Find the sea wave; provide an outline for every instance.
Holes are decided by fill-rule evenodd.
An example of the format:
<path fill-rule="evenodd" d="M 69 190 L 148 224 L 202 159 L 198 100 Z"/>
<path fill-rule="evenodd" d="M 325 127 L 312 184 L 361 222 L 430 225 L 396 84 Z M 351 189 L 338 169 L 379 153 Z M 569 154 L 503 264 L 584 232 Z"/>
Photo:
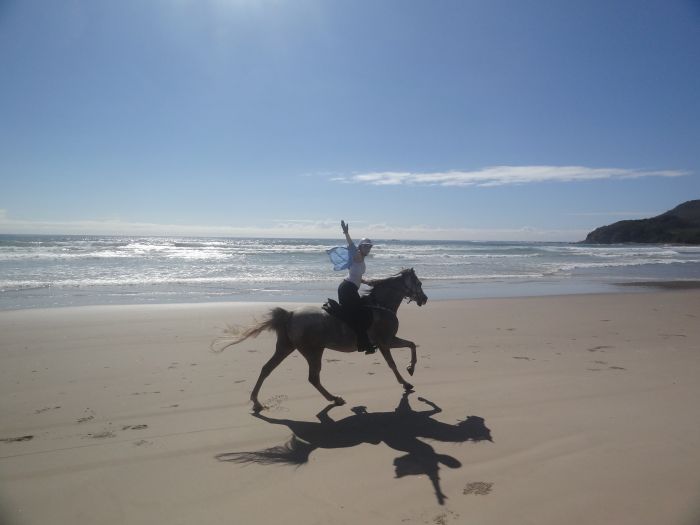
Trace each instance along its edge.
<path fill-rule="evenodd" d="M 700 264 L 700 259 L 695 260 L 687 259 L 641 259 L 637 260 L 633 260 L 613 262 L 575 262 L 563 264 L 554 264 L 549 266 L 554 272 L 561 271 L 571 271 L 579 269 L 621 268 L 626 267 L 634 267 L 652 265 L 694 264 Z"/>
<path fill-rule="evenodd" d="M 371 254 L 371 258 L 382 260 L 410 260 L 427 261 L 444 259 L 465 260 L 482 259 L 486 260 L 491 259 L 519 259 L 540 257 L 540 254 L 502 254 L 484 253 L 480 254 L 474 253 L 465 254 L 455 253 L 422 253 L 418 254 L 412 253 L 398 253 L 379 253 Z"/>
<path fill-rule="evenodd" d="M 180 297 L 236 294 L 240 290 L 334 289 L 347 272 L 333 272 L 325 251 L 338 242 L 321 239 L 228 239 L 223 238 L 18 236 L 0 236 L 0 310 L 17 297 L 51 296 L 51 304 L 62 304 L 63 296 L 90 297 L 98 303 L 101 295 L 111 294 L 140 297 L 165 296 Z M 505 243 L 438 241 L 377 241 L 367 261 L 367 278 L 379 278 L 392 275 L 403 268 L 413 267 L 427 286 L 457 287 L 479 282 L 493 283 L 577 279 L 619 280 L 642 275 L 659 279 L 700 277 L 700 247 L 668 245 L 577 245 L 562 243 Z"/>
<path fill-rule="evenodd" d="M 141 286 L 164 285 L 195 285 L 199 284 L 218 285 L 249 283 L 298 283 L 324 281 L 337 281 L 338 279 L 331 276 L 321 279 L 309 276 L 269 275 L 260 275 L 242 274 L 242 275 L 223 277 L 187 277 L 165 276 L 160 277 L 142 276 L 136 276 L 128 278 L 100 278 L 70 279 L 51 281 L 34 280 L 16 281 L 10 281 L 6 280 L 0 281 L 0 291 L 17 291 L 47 288 L 83 288 L 113 286 Z"/>

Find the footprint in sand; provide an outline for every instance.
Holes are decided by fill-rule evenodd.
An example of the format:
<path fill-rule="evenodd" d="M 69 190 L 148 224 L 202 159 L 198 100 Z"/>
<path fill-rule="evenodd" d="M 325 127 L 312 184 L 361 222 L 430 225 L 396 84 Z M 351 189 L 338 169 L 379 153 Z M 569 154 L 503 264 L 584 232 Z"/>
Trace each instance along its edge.
<path fill-rule="evenodd" d="M 612 346 L 603 345 L 599 346 L 598 346 L 586 349 L 590 352 L 595 352 L 601 350 L 613 348 Z"/>
<path fill-rule="evenodd" d="M 444 512 L 443 514 L 440 514 L 433 519 L 433 523 L 437 525 L 446 525 L 448 521 L 447 520 L 447 516 Z"/>
<path fill-rule="evenodd" d="M 609 366 L 607 369 L 610 370 L 626 370 L 626 368 L 617 366 Z M 600 371 L 604 371 L 605 369 L 601 368 L 587 368 L 588 371 L 593 371 L 595 372 Z M 603 362 L 596 361 L 597 364 L 605 364 L 607 363 Z"/>
<path fill-rule="evenodd" d="M 493 485 L 493 483 L 487 482 L 473 482 L 467 483 L 463 491 L 463 495 L 487 495 L 491 493 Z"/>
<path fill-rule="evenodd" d="M 55 407 L 43 407 L 45 408 L 35 410 L 35 414 L 39 414 L 47 411 L 60 409 L 62 407 L 58 406 L 53 406 Z"/>
<path fill-rule="evenodd" d="M 16 437 L 10 438 L 0 438 L 0 442 L 8 443 L 19 442 L 29 441 L 33 439 L 35 437 L 32 435 L 27 435 L 25 436 Z"/>
<path fill-rule="evenodd" d="M 130 425 L 122 426 L 122 430 L 140 430 L 148 428 L 148 425 L 144 424 L 141 424 L 137 425 Z"/>
<path fill-rule="evenodd" d="M 263 402 L 263 404 L 267 409 L 272 411 L 276 410 L 279 411 L 283 411 L 288 410 L 281 406 L 283 402 L 287 400 L 289 396 L 283 395 L 276 395 Z"/>
<path fill-rule="evenodd" d="M 459 514 L 449 510 L 438 515 L 433 518 L 433 523 L 437 525 L 447 525 L 449 522 L 449 518 L 459 518 Z"/>
<path fill-rule="evenodd" d="M 87 436 L 88 437 L 95 439 L 99 439 L 112 438 L 117 436 L 114 432 L 107 430 L 104 431 L 96 434 L 88 433 Z"/>
<path fill-rule="evenodd" d="M 93 420 L 95 416 L 95 412 L 92 409 L 88 408 L 84 410 L 84 413 L 87 414 L 87 415 L 77 419 L 77 423 L 84 423 Z"/>

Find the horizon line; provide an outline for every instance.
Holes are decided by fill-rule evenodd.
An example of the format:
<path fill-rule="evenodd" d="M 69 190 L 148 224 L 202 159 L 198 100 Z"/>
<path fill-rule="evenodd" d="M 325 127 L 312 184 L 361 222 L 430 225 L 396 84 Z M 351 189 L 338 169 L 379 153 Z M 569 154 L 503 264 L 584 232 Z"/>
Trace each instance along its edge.
<path fill-rule="evenodd" d="M 317 240 L 334 242 L 343 241 L 342 237 L 301 236 L 243 235 L 196 235 L 188 234 L 140 233 L 68 233 L 46 232 L 0 232 L 0 237 L 109 237 L 132 238 L 157 238 L 166 239 L 170 238 L 193 239 L 215 239 L 248 240 L 264 239 L 275 240 Z M 566 244 L 578 244 L 584 241 L 544 240 L 491 239 L 456 239 L 442 238 L 376 237 L 372 240 L 374 245 L 383 242 L 433 242 L 458 243 L 462 242 L 469 243 L 532 243 L 545 244 L 549 243 Z"/>

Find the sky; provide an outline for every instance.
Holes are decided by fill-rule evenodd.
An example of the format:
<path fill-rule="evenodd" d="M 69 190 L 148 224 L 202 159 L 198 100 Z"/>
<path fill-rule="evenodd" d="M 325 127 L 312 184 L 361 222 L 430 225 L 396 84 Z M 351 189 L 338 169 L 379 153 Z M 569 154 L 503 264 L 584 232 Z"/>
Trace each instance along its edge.
<path fill-rule="evenodd" d="M 348 221 L 352 235 L 386 239 L 446 239 L 537 241 L 578 241 L 596 227 L 621 220 L 654 216 L 700 195 L 700 0 L 167 0 L 63 0 L 0 0 L 0 233 L 302 237 L 341 238 L 340 219 Z"/>

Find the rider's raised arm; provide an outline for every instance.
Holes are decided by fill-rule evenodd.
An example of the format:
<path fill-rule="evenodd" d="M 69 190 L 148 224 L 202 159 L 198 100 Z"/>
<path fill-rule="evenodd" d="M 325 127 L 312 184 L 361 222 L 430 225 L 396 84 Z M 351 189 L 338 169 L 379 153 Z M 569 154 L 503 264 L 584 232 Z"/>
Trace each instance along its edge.
<path fill-rule="evenodd" d="M 354 244 L 349 234 L 349 225 L 342 220 L 341 221 L 341 227 L 346 238 L 348 245 L 350 245 Z"/>

